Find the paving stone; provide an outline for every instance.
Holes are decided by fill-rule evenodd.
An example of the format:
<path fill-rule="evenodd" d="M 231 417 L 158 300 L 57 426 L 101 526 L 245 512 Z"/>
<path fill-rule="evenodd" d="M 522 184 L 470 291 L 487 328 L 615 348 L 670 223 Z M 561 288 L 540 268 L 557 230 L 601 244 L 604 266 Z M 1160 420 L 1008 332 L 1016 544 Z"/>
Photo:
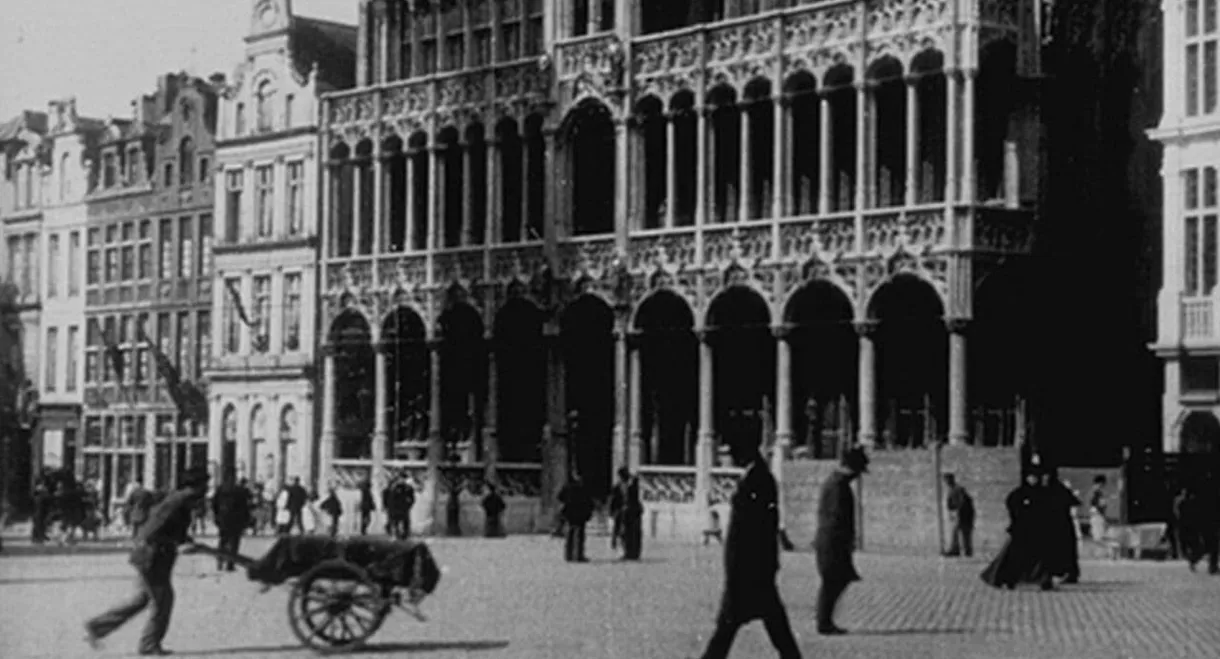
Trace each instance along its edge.
<path fill-rule="evenodd" d="M 837 620 L 853 633 L 836 639 L 816 636 L 813 620 L 817 578 L 813 555 L 807 552 L 784 555 L 780 586 L 806 658 L 922 657 L 975 659 L 1130 658 L 1214 659 L 1220 655 L 1220 578 L 1189 572 L 1182 563 L 1089 562 L 1084 565 L 1084 583 L 1053 592 L 993 590 L 977 579 L 985 561 L 870 554 L 857 555 L 864 581 L 850 587 Z M 591 564 L 565 564 L 560 541 L 542 537 L 516 537 L 505 540 L 437 539 L 430 544 L 446 571 L 437 593 L 422 607 L 431 620 L 422 624 L 400 613 L 393 614 L 362 656 L 389 657 L 416 652 L 431 659 L 481 658 L 492 659 L 652 659 L 699 656 L 713 625 L 722 577 L 720 546 L 649 544 L 642 564 L 616 562 L 604 538 L 590 541 Z M 106 640 L 106 649 L 96 654 L 81 642 L 81 623 L 121 597 L 131 588 L 132 574 L 124 555 L 114 553 L 0 557 L 0 657 L 117 657 L 134 648 L 142 617 Z M 263 593 L 241 573 L 218 574 L 207 556 L 182 557 L 176 572 L 177 607 L 166 646 L 185 656 L 309 658 L 288 628 L 286 587 Z M 760 624 L 745 627 L 734 645 L 733 657 L 775 657 Z M 244 553 L 260 555 L 269 542 L 261 539 L 245 543 Z"/>

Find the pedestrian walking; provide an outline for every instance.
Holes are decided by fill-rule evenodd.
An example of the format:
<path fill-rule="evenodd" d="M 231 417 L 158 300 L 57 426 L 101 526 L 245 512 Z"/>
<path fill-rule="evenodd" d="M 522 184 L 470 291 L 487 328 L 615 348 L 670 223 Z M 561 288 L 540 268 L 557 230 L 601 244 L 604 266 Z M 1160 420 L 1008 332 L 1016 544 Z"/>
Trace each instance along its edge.
<path fill-rule="evenodd" d="M 1023 483 L 1009 493 L 1005 500 L 1010 519 L 1008 541 L 980 576 L 984 582 L 995 587 L 1013 589 L 1020 583 L 1038 583 L 1044 591 L 1053 589 L 1052 574 L 1047 564 L 1046 539 L 1046 529 L 1049 519 L 1044 487 L 1041 483 L 1041 469 L 1035 464 L 1025 472 Z"/>
<path fill-rule="evenodd" d="M 588 562 L 585 550 L 585 526 L 592 516 L 593 502 L 579 475 L 573 475 L 561 490 L 558 496 L 561 516 L 564 520 L 566 529 L 565 540 L 565 560 L 569 562 Z"/>
<path fill-rule="evenodd" d="M 1053 577 L 1062 577 L 1063 583 L 1072 584 L 1079 582 L 1080 572 L 1078 541 L 1072 509 L 1081 502 L 1072 491 L 1053 470 L 1044 476 L 1047 522 L 1045 527 L 1048 538 L 1046 545 L 1048 569 Z"/>
<path fill-rule="evenodd" d="M 800 654 L 776 581 L 780 565 L 778 496 L 777 485 L 756 445 L 746 442 L 737 442 L 730 445 L 732 460 L 745 470 L 731 498 L 731 514 L 724 546 L 725 583 L 714 632 L 703 655 L 703 659 L 723 659 L 727 657 L 737 631 L 744 625 L 754 620 L 761 620 L 781 659 L 800 659 Z"/>
<path fill-rule="evenodd" d="M 643 507 L 640 495 L 638 478 L 632 474 L 628 468 L 624 467 L 618 470 L 619 481 L 616 485 L 611 498 L 611 512 L 615 520 L 615 527 L 620 535 L 624 549 L 623 560 L 639 560 L 641 552 Z"/>
<path fill-rule="evenodd" d="M 1104 475 L 1098 473 L 1093 480 L 1093 485 L 1090 491 L 1089 500 L 1090 526 L 1090 537 L 1097 542 L 1104 542 L 1107 528 L 1106 508 L 1107 504 L 1107 496 L 1105 491 L 1107 480 Z"/>
<path fill-rule="evenodd" d="M 359 523 L 360 535 L 367 535 L 368 528 L 371 522 L 373 512 L 376 510 L 376 505 L 370 482 L 366 479 L 361 482 L 359 488 Z"/>
<path fill-rule="evenodd" d="M 822 485 L 818 511 L 818 528 L 815 535 L 814 545 L 821 582 L 817 605 L 817 625 L 819 634 L 836 636 L 847 632 L 834 623 L 834 611 L 838 601 L 851 583 L 861 578 L 854 565 L 852 556 L 856 542 L 855 498 L 850 484 L 866 471 L 869 460 L 862 447 L 853 447 L 845 452 L 838 467 Z"/>
<path fill-rule="evenodd" d="M 162 645 L 170 623 L 174 599 L 172 571 L 178 555 L 178 546 L 192 542 L 189 534 L 194 510 L 207 493 L 208 475 L 205 468 L 193 468 L 179 479 L 180 489 L 168 496 L 151 511 L 149 518 L 138 534 L 129 561 L 137 571 L 136 592 L 125 601 L 86 623 L 86 641 L 96 649 L 100 647 L 100 641 L 151 604 L 152 609 L 138 645 L 138 654 L 145 656 L 171 654 Z"/>
<path fill-rule="evenodd" d="M 328 496 L 320 503 L 319 508 L 330 518 L 329 530 L 329 534 L 332 538 L 337 536 L 339 525 L 339 521 L 342 514 L 342 506 L 333 486 L 329 488 Z"/>
<path fill-rule="evenodd" d="M 975 509 L 973 500 L 965 488 L 956 482 L 955 474 L 947 473 L 942 477 L 948 491 L 946 505 L 951 521 L 951 539 L 949 548 L 945 555 L 951 557 L 964 556 L 971 557 L 973 552 L 972 537 L 975 520 Z"/>
<path fill-rule="evenodd" d="M 250 497 L 244 480 L 240 483 L 233 483 L 233 473 L 227 472 L 222 483 L 214 492 L 212 500 L 212 511 L 218 534 L 218 549 L 231 556 L 239 554 L 241 538 L 250 521 L 251 513 L 249 505 Z M 235 564 L 231 557 L 224 557 L 217 555 L 217 570 L 235 571 Z"/>
<path fill-rule="evenodd" d="M 144 488 L 141 480 L 135 480 L 126 500 L 128 523 L 133 538 L 137 537 L 140 527 L 147 521 L 154 498 L 152 491 Z"/>
<path fill-rule="evenodd" d="M 488 538 L 501 538 L 506 536 L 502 516 L 506 508 L 505 502 L 494 484 L 489 484 L 487 493 L 481 501 L 485 517 L 484 536 Z"/>
<path fill-rule="evenodd" d="M 301 484 L 300 477 L 294 477 L 291 484 L 287 489 L 288 496 L 286 501 L 289 518 L 287 533 L 291 533 L 292 526 L 295 526 L 302 535 L 306 532 L 303 516 L 303 511 L 305 507 L 309 502 L 309 493 Z"/>

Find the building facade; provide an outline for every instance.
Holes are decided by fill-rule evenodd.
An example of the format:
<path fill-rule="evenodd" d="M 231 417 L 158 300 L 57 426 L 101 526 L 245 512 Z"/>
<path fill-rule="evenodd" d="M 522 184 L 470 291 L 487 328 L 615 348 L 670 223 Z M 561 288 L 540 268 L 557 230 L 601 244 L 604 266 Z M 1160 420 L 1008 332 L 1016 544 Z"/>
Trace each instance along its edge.
<path fill-rule="evenodd" d="M 216 164 L 218 180 L 214 200 L 216 273 L 212 293 L 212 363 L 207 375 L 210 381 L 211 455 L 220 456 L 220 469 L 272 487 L 296 475 L 313 482 L 315 424 L 318 204 L 318 102 L 321 93 L 350 87 L 354 81 L 355 27 L 295 16 L 289 0 L 258 0 L 253 3 L 243 59 L 221 100 Z"/>
<path fill-rule="evenodd" d="M 187 415 L 178 401 L 182 382 L 198 387 L 210 353 L 212 288 L 212 218 L 214 139 L 218 110 L 215 82 L 178 74 L 161 75 L 155 92 L 135 100 L 131 120 L 110 120 L 98 149 L 97 182 L 89 198 L 86 255 L 86 316 L 84 476 L 102 481 L 104 498 L 114 501 L 134 479 L 156 488 L 173 487 L 177 473 L 189 466 L 209 465 L 207 415 Z"/>
<path fill-rule="evenodd" d="M 40 286 L 44 184 L 51 165 L 47 114 L 40 112 L 25 111 L 0 126 L 0 155 L 4 178 L 0 191 L 0 238 L 4 242 L 0 255 L 0 272 L 6 286 L 4 317 L 5 397 L 12 400 L 5 405 L 16 413 L 16 418 L 6 418 L 0 428 L 5 440 L 6 459 L 5 494 L 19 505 L 27 503 L 19 499 L 30 490 L 42 455 L 39 394 L 41 390 L 39 339 L 41 331 L 41 303 Z"/>
<path fill-rule="evenodd" d="M 43 197 L 44 202 L 40 260 L 43 265 L 39 286 L 42 303 L 42 319 L 38 342 L 39 368 L 41 374 L 42 430 L 41 465 L 52 468 L 67 467 L 79 474 L 84 365 L 85 319 L 85 272 L 86 200 L 94 174 L 92 165 L 102 128 L 102 121 L 78 116 L 74 98 L 51 102 L 48 113 L 51 164 Z"/>
<path fill-rule="evenodd" d="M 1217 8 L 1214 2 L 1162 2 L 1164 82 L 1163 115 L 1160 124 L 1148 134 L 1163 145 L 1162 181 L 1163 229 L 1162 287 L 1158 297 L 1158 337 L 1153 349 L 1164 361 L 1163 432 L 1162 448 L 1168 453 L 1220 455 L 1220 322 L 1217 312 L 1217 219 L 1220 208 L 1217 177 L 1220 170 L 1220 102 L 1216 55 L 1220 42 Z"/>
<path fill-rule="evenodd" d="M 1020 444 L 1028 426 L 1023 262 L 1032 234 L 1041 147 L 1034 80 L 1040 71 L 1040 16 L 1035 2 L 910 0 L 824 4 L 615 1 L 402 3 L 368 0 L 361 4 L 356 90 L 328 95 L 324 104 L 322 291 L 323 389 L 319 456 L 321 477 L 347 482 L 395 471 L 413 473 L 423 484 L 424 509 L 448 492 L 478 493 L 484 480 L 496 479 L 513 499 L 537 502 L 533 525 L 545 527 L 556 490 L 573 470 L 604 495 L 616 466 L 639 468 L 645 505 L 677 534 L 696 532 L 733 485 L 724 447 L 739 440 L 769 447 L 778 476 L 788 460 L 833 458 L 845 442 L 896 450 L 940 443 Z"/>

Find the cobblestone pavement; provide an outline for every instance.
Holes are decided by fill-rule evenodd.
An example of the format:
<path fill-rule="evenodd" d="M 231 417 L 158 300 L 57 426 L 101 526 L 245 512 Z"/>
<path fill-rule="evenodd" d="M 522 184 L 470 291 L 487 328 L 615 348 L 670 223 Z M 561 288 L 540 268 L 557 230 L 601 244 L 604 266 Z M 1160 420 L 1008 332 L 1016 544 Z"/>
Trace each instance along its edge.
<path fill-rule="evenodd" d="M 1220 658 L 1220 577 L 1189 573 L 1182 563 L 1085 563 L 1084 583 L 1047 594 L 1036 590 L 996 591 L 977 580 L 983 562 L 868 554 L 857 556 L 865 580 L 848 590 L 838 620 L 853 633 L 836 639 L 816 636 L 812 619 L 817 576 L 811 553 L 785 554 L 780 584 L 806 658 L 924 657 L 997 658 Z M 437 593 L 423 605 L 430 621 L 422 624 L 396 611 L 373 640 L 364 656 L 417 656 L 432 659 L 480 658 L 493 659 L 644 659 L 698 656 L 712 628 L 722 575 L 719 546 L 646 545 L 643 564 L 613 562 L 605 538 L 591 538 L 591 564 L 564 564 L 558 539 L 523 537 L 505 540 L 439 539 L 431 543 L 446 572 Z M 134 648 L 143 616 L 108 639 L 99 654 L 82 643 L 81 622 L 128 593 L 132 577 L 124 555 L 114 553 L 0 557 L 0 657 L 117 657 Z M 230 657 L 307 657 L 288 627 L 284 587 L 263 594 L 240 573 L 217 575 L 210 557 L 183 557 L 176 572 L 177 609 L 166 645 L 180 655 Z M 760 624 L 754 623 L 740 633 L 732 657 L 775 657 Z M 245 543 L 243 553 L 258 555 L 267 547 L 266 539 Z"/>

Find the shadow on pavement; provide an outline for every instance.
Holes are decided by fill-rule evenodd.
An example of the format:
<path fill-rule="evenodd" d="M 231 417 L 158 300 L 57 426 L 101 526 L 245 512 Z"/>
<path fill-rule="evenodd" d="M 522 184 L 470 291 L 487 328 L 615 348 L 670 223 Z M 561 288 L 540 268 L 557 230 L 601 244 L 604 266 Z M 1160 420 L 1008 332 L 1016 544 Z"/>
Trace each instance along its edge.
<path fill-rule="evenodd" d="M 344 654 L 361 654 L 382 653 L 460 651 L 470 652 L 498 650 L 508 647 L 509 641 L 425 641 L 421 642 L 371 643 Z M 182 656 L 211 656 L 244 655 L 256 653 L 294 652 L 302 650 L 304 645 L 291 645 L 225 648 L 199 652 L 180 651 L 176 653 Z"/>
<path fill-rule="evenodd" d="M 50 556 L 90 554 L 103 554 L 124 553 L 132 550 L 129 543 L 110 543 L 66 545 L 5 544 L 1 557 Z"/>
<path fill-rule="evenodd" d="M 87 577 L 80 577 L 76 576 L 68 577 L 17 578 L 7 579 L 0 579 L 0 585 L 44 584 L 66 582 L 93 582 L 114 581 L 129 582 L 133 579 L 131 575 L 103 575 L 105 576 Z"/>

